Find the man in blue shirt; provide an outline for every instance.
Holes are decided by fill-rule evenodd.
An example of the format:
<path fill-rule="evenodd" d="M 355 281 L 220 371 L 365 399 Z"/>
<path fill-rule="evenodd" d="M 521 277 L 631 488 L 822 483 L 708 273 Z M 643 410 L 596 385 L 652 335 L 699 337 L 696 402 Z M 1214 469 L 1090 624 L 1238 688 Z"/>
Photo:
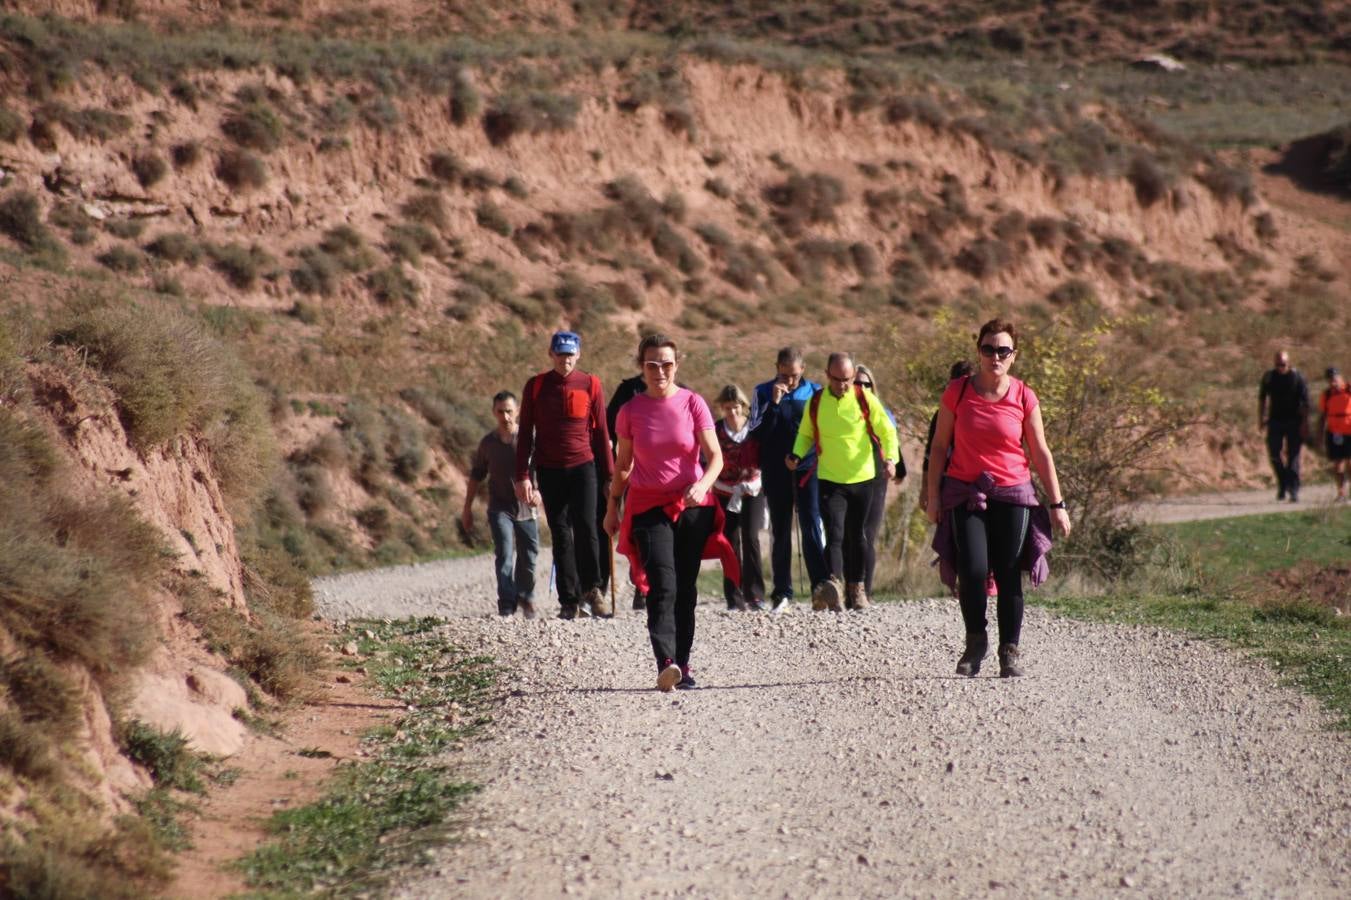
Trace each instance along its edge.
<path fill-rule="evenodd" d="M 776 378 L 755 387 L 750 416 L 750 428 L 761 449 L 762 480 L 768 504 L 772 537 L 772 609 L 778 611 L 793 598 L 791 539 L 793 509 L 798 509 L 800 543 L 811 587 L 815 587 L 829 577 L 824 555 L 825 542 L 820 516 L 814 453 L 799 464 L 797 473 L 787 470 L 786 459 L 791 452 L 807 402 L 821 386 L 803 377 L 804 363 L 802 352 L 795 347 L 785 347 L 778 352 Z"/>

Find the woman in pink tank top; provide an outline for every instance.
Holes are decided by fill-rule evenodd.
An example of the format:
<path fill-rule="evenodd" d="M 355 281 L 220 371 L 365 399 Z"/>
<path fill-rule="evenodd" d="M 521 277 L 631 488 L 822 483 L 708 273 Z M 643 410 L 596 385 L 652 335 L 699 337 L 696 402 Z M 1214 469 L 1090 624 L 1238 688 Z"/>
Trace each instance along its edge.
<path fill-rule="evenodd" d="M 938 527 L 934 540 L 946 584 L 957 586 L 966 632 L 965 647 L 957 666 L 957 674 L 975 677 L 988 650 L 985 579 L 992 572 L 997 586 L 1000 677 L 1022 675 L 1019 646 L 1023 616 L 1022 569 L 1030 571 L 1034 586 L 1045 579 L 1051 527 L 1068 536 L 1071 526 L 1050 450 L 1047 446 L 1039 403 L 1032 389 L 1009 373 L 1017 353 L 1017 332 L 1013 323 L 996 318 L 982 325 L 976 341 L 981 363 L 976 374 L 950 382 L 943 394 L 929 459 L 926 513 Z M 1051 502 L 1042 508 L 1031 480 L 1034 468 Z"/>

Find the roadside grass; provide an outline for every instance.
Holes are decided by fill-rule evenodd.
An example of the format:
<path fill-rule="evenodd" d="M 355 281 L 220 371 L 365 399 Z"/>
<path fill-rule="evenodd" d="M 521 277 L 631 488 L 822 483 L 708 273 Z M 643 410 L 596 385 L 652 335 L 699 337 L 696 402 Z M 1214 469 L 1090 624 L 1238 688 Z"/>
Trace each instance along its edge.
<path fill-rule="evenodd" d="M 1304 564 L 1316 579 L 1318 566 L 1346 565 L 1351 545 L 1351 510 L 1340 508 L 1159 526 L 1160 552 L 1151 571 L 1096 595 L 1080 591 L 1034 596 L 1032 601 L 1053 611 L 1080 619 L 1158 626 L 1228 643 L 1267 659 L 1284 679 L 1322 700 L 1337 719 L 1335 728 L 1351 731 L 1351 618 L 1313 600 L 1313 583 L 1278 583 L 1269 576 Z"/>
<path fill-rule="evenodd" d="M 426 861 L 422 853 L 443 839 L 447 818 L 477 787 L 461 780 L 440 756 L 471 738 L 489 719 L 484 706 L 498 676 L 488 657 L 466 657 L 436 631 L 441 620 L 426 618 L 390 622 L 358 621 L 349 623 L 339 641 L 355 641 L 370 677 L 385 696 L 397 699 L 408 711 L 398 721 L 376 728 L 364 740 L 369 760 L 341 766 L 327 795 L 313 804 L 275 814 L 267 826 L 276 837 L 237 864 L 258 896 L 282 898 L 315 891 L 331 896 L 365 895 L 382 884 L 395 869 Z"/>

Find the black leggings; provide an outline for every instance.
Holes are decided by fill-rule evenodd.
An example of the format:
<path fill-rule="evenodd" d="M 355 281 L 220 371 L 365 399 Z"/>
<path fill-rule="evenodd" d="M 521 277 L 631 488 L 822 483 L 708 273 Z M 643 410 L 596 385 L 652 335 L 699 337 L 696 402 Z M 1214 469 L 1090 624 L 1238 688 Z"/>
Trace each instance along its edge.
<path fill-rule="evenodd" d="M 997 613 L 1000 643 L 1018 644 L 1024 609 L 1022 582 L 1019 561 L 1030 521 L 1030 508 L 989 500 L 986 510 L 969 511 L 962 505 L 950 511 L 957 548 L 957 567 L 960 604 L 967 633 L 983 633 L 986 628 L 986 580 L 988 572 L 993 572 L 998 592 Z"/>
<path fill-rule="evenodd" d="M 849 484 L 834 483 L 821 479 L 819 483 L 820 503 L 825 524 L 827 543 L 826 557 L 830 575 L 849 584 L 862 584 L 865 580 L 865 526 L 875 489 L 873 480 Z"/>
<path fill-rule="evenodd" d="M 649 635 L 659 670 L 671 661 L 683 666 L 688 666 L 695 632 L 695 609 L 698 597 L 698 580 L 704 546 L 714 527 L 715 510 L 711 505 L 684 509 L 675 522 L 659 507 L 634 515 L 631 525 L 631 535 L 648 581 L 647 614 Z"/>

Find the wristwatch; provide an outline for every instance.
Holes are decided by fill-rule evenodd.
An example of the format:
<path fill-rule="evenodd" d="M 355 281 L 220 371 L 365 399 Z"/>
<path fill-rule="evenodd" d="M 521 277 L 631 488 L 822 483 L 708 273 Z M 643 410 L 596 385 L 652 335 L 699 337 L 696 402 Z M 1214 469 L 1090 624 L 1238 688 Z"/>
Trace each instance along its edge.
<path fill-rule="evenodd" d="M 1067 509 L 1066 501 L 1063 499 L 1059 501 L 1054 503 L 1048 504 L 1048 509 Z"/>

